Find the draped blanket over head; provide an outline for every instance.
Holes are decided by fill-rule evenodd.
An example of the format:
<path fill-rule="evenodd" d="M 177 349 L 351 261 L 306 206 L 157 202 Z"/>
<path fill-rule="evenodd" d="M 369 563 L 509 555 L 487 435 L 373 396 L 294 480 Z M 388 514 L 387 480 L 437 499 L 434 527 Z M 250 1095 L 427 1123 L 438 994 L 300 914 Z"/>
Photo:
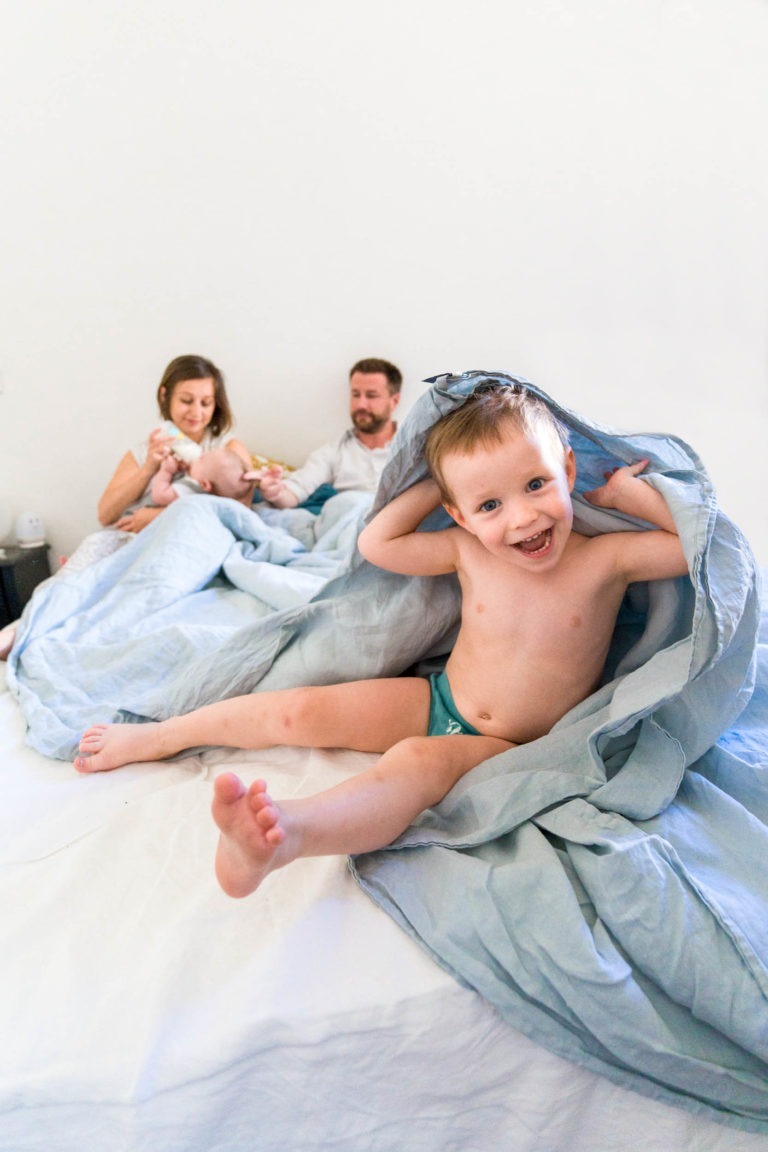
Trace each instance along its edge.
<path fill-rule="evenodd" d="M 621 612 L 602 688 L 565 716 L 547 736 L 481 764 L 386 851 L 355 858 L 351 865 L 360 884 L 445 967 L 492 1002 L 510 1022 L 548 1047 L 642 1091 L 768 1133 L 768 803 L 766 662 L 755 658 L 759 613 L 757 574 L 748 545 L 719 508 L 701 461 L 685 443 L 669 435 L 621 435 L 578 417 L 535 389 L 569 428 L 579 470 L 574 496 L 576 529 L 587 534 L 646 527 L 620 514 L 595 508 L 582 498 L 614 466 L 648 457 L 647 480 L 662 492 L 676 520 L 691 576 L 632 587 Z M 460 594 L 454 577 L 406 579 L 362 562 L 353 543 L 367 507 L 346 504 L 308 543 L 232 501 L 197 497 L 179 501 L 116 555 L 38 590 L 28 606 L 9 667 L 9 682 L 23 707 L 32 744 L 52 756 L 71 757 L 82 729 L 97 720 L 163 718 L 224 697 L 255 690 L 398 674 L 421 659 L 449 652 L 458 619 Z M 437 417 L 461 404 L 480 382 L 529 383 L 505 374 L 476 372 L 436 378 L 400 428 L 373 509 L 425 475 L 423 440 Z"/>

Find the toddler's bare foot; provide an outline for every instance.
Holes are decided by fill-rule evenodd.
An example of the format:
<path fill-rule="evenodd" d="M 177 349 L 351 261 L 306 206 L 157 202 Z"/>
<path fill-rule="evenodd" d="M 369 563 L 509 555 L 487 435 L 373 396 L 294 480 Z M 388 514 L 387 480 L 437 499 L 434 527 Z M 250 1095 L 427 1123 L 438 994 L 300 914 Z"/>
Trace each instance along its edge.
<path fill-rule="evenodd" d="M 78 772 L 87 773 L 109 770 L 131 763 L 161 759 L 174 753 L 167 750 L 159 737 L 160 723 L 143 723 L 139 724 L 96 724 L 86 731 L 79 743 L 80 756 L 75 759 L 74 766 Z"/>
<path fill-rule="evenodd" d="M 215 863 L 216 875 L 223 890 L 232 897 L 244 897 L 254 891 L 269 872 L 289 862 L 295 855 L 285 846 L 286 832 L 280 821 L 281 812 L 267 794 L 265 781 L 257 780 L 248 789 L 234 773 L 224 773 L 214 780 L 213 817 L 221 832 Z"/>

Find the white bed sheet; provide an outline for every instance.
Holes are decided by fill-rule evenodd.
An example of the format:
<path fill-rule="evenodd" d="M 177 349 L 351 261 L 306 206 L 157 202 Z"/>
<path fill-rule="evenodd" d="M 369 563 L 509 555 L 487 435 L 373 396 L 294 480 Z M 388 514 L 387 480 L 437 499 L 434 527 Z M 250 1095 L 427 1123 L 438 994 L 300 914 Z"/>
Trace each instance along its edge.
<path fill-rule="evenodd" d="M 767 1152 L 768 1137 L 740 1131 L 638 1095 L 558 1058 L 505 1024 L 485 1002 L 444 973 L 358 889 L 341 857 L 299 862 L 269 877 L 257 895 L 235 902 L 220 893 L 211 868 L 217 833 L 209 814 L 212 779 L 221 769 L 234 768 L 247 780 L 264 774 L 276 796 L 300 795 L 340 780 L 371 759 L 361 754 L 282 749 L 259 753 L 214 751 L 164 764 L 140 765 L 88 778 L 24 745 L 21 712 L 3 684 L 0 690 L 0 898 L 2 910 L 0 948 L 0 1151 L 5 1152 L 269 1152 L 273 1149 L 311 1152 L 560 1152 Z"/>

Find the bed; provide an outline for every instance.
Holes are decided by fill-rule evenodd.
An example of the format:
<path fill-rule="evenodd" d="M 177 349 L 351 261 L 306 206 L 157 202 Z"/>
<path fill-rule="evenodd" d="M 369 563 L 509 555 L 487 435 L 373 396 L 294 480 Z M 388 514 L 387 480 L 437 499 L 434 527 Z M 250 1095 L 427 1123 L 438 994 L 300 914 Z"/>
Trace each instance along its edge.
<path fill-rule="evenodd" d="M 332 858 L 299 862 L 269 877 L 255 897 L 235 902 L 220 893 L 211 868 L 217 833 L 209 815 L 212 780 L 230 768 L 247 780 L 266 775 L 275 796 L 305 795 L 361 769 L 372 758 L 347 751 L 197 749 L 171 762 L 132 765 L 112 773 L 81 777 L 65 761 L 82 717 L 138 719 L 200 702 L 201 669 L 208 668 L 207 691 L 221 694 L 296 681 L 317 672 L 319 657 L 303 637 L 319 635 L 323 668 L 334 664 L 340 623 L 323 620 L 328 588 L 335 604 L 371 603 L 370 575 L 341 558 L 365 508 L 348 506 L 328 525 L 321 552 L 308 565 L 294 564 L 278 526 L 249 541 L 248 514 L 204 498 L 184 502 L 186 516 L 215 516 L 205 538 L 241 533 L 224 570 L 210 545 L 199 573 L 184 552 L 185 597 L 204 607 L 195 649 L 179 648 L 177 602 L 167 595 L 169 571 L 136 569 L 139 553 L 159 564 L 177 548 L 180 510 L 164 512 L 149 535 L 101 563 L 116 594 L 111 601 L 99 565 L 36 595 L 25 617 L 21 658 L 9 662 L 0 698 L 2 805 L 2 945 L 0 1149 L 9 1152 L 116 1152 L 281 1149 L 369 1152 L 398 1149 L 467 1152 L 591 1152 L 634 1148 L 667 1152 L 745 1152 L 768 1148 L 768 1123 L 757 1084 L 755 1106 L 730 1109 L 669 1082 L 573 1055 L 520 1012 L 518 1023 L 431 938 L 398 888 L 407 871 L 408 837 L 386 861 Z M 414 608 L 399 584 L 385 581 L 380 602 L 391 606 L 410 642 L 396 644 L 404 667 L 418 654 L 434 660 L 449 646 L 456 612 L 451 588 L 440 589 Z M 758 730 L 765 720 L 745 691 L 719 750 L 718 768 L 737 753 L 761 785 Z M 157 596 L 151 620 L 122 616 L 115 631 L 84 637 L 78 619 L 110 620 L 126 608 L 133 587 L 140 603 Z M 254 564 L 298 569 L 297 579 L 272 580 L 278 602 L 266 610 L 253 588 Z M 367 657 L 361 642 L 348 657 L 351 675 L 394 670 L 380 637 Z M 383 486 L 410 482 L 419 451 L 402 447 Z M 146 670 L 138 696 L 129 698 L 117 672 L 132 661 Z M 440 405 L 467 394 L 475 379 L 437 383 Z M 415 858 L 430 861 L 430 820 L 418 830 Z M 756 702 L 765 699 L 765 646 L 760 645 Z M 740 663 L 741 646 L 733 642 L 720 653 L 719 663 Z M 607 441 L 591 428 L 597 468 Z M 254 653 L 250 683 L 242 666 L 245 651 Z M 62 677 L 51 700 L 41 682 Z M 245 626 L 231 623 L 244 609 L 255 613 Z M 415 423 L 425 425 L 435 416 L 423 408 Z M 765 1003 L 756 1032 L 766 1035 Z M 315 593 L 307 569 L 323 583 Z"/>

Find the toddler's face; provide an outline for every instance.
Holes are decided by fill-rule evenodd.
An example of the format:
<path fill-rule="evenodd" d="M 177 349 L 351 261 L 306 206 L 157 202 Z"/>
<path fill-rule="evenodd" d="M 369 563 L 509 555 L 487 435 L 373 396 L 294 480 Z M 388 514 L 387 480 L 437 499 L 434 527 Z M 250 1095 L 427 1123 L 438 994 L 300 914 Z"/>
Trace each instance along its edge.
<path fill-rule="evenodd" d="M 573 453 L 558 443 L 555 437 L 540 433 L 528 436 L 510 423 L 500 444 L 474 449 L 471 454 L 452 453 L 443 459 L 442 468 L 446 483 L 458 503 L 448 509 L 459 524 L 474 535 L 492 554 L 533 572 L 549 571 L 559 562 L 572 528 L 573 512 L 570 495 L 576 475 Z"/>

